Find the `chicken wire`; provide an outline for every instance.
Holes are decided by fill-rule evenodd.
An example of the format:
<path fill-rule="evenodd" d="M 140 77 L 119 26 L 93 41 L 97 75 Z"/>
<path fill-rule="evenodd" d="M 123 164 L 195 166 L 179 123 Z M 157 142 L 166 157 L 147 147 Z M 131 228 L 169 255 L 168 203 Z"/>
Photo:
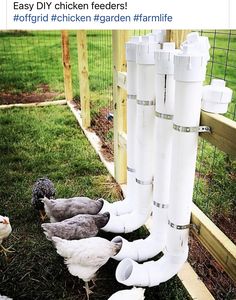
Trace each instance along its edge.
<path fill-rule="evenodd" d="M 10 95 L 27 93 L 28 98 L 32 92 L 35 98 L 40 95 L 46 99 L 48 95 L 54 99 L 65 99 L 64 89 L 61 42 L 61 31 L 0 31 L 0 70 L 1 74 L 0 85 L 0 101 Z M 219 209 L 231 217 L 235 217 L 235 196 L 236 192 L 235 181 L 235 163 L 226 155 L 200 138 L 194 195 L 194 201 L 209 217 L 214 219 L 214 214 Z M 110 116 L 113 111 L 112 96 L 112 74 L 113 70 L 112 57 L 112 30 L 87 30 L 89 82 L 91 96 L 91 114 L 92 124 L 107 144 L 112 148 L 113 132 L 113 125 Z M 205 84 L 209 84 L 212 78 L 225 79 L 228 87 L 234 90 L 233 99 L 226 116 L 234 120 L 236 116 L 236 80 L 235 76 L 236 68 L 236 31 L 230 30 L 208 30 L 199 32 L 203 35 L 208 36 L 211 44 L 210 55 L 210 60 L 208 64 Z M 77 50 L 76 31 L 69 31 L 70 53 L 74 99 L 79 99 L 78 56 Z M 129 30 L 129 36 L 147 34 L 151 30 Z"/>
<path fill-rule="evenodd" d="M 0 85 L 0 92 L 15 94 L 39 91 L 42 86 L 47 86 L 57 92 L 63 93 L 63 72 L 61 60 L 61 44 L 60 31 L 0 31 L 0 70 L 1 74 Z"/>
<path fill-rule="evenodd" d="M 224 231 L 224 226 L 217 221 L 219 213 L 224 214 L 226 218 L 235 219 L 236 197 L 236 168 L 235 161 L 230 158 L 230 157 L 207 142 L 200 138 L 196 173 L 196 178 L 194 194 L 194 202 L 214 221 L 216 221 L 217 225 Z M 236 69 L 236 31 L 229 30 L 227 31 L 212 31 L 201 31 L 202 35 L 208 36 L 211 45 L 210 54 L 210 60 L 207 67 L 207 72 L 205 84 L 209 84 L 213 78 L 222 79 L 226 81 L 226 85 L 233 90 L 233 98 L 228 108 L 228 111 L 225 116 L 234 120 L 236 117 L 235 113 L 236 109 L 236 79 L 235 75 Z M 232 233 L 231 239 L 235 238 Z"/>

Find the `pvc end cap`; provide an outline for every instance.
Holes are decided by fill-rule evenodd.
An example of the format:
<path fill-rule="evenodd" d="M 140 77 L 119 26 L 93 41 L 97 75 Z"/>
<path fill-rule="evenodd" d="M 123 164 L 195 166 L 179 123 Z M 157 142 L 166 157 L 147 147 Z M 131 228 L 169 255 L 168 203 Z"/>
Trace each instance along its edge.
<path fill-rule="evenodd" d="M 210 57 L 209 54 L 210 44 L 208 38 L 208 37 L 203 36 L 199 36 L 198 32 L 192 32 L 187 35 L 187 39 L 181 45 L 182 55 L 197 56 L 201 56 L 205 57 L 205 60 L 208 61 Z"/>
<path fill-rule="evenodd" d="M 211 85 L 208 85 L 203 88 L 202 105 L 202 109 L 205 111 L 213 113 L 226 113 L 228 109 L 228 105 L 230 102 L 232 98 L 232 90 L 226 87 L 225 84 L 226 84 L 224 80 L 217 79 L 213 79 L 211 83 Z"/>
<path fill-rule="evenodd" d="M 191 43 L 195 43 L 194 42 L 198 41 L 199 37 L 199 33 L 197 32 L 190 32 L 192 33 L 188 33 L 187 36 L 186 41 Z"/>
<path fill-rule="evenodd" d="M 161 43 L 161 44 L 165 41 L 166 37 L 166 30 L 152 30 L 152 35 L 153 35 L 155 40 L 157 43 Z"/>
<path fill-rule="evenodd" d="M 136 59 L 136 50 L 137 44 L 141 41 L 141 37 L 139 36 L 133 36 L 126 44 L 126 57 L 127 61 L 135 61 Z"/>
<path fill-rule="evenodd" d="M 137 48 L 136 60 L 137 64 L 152 65 L 154 65 L 155 64 L 154 53 L 157 49 L 160 49 L 160 44 L 159 44 L 156 42 L 147 42 L 142 40 L 142 42 L 138 43 Z M 144 38 L 148 38 L 147 41 L 149 41 L 149 36 Z"/>
<path fill-rule="evenodd" d="M 226 86 L 226 82 L 224 80 L 218 79 L 212 79 L 211 84 L 211 86 L 221 87 L 225 87 Z"/>
<path fill-rule="evenodd" d="M 171 52 L 173 52 L 175 49 L 175 43 L 173 42 L 166 42 L 164 43 L 163 44 L 162 50 L 164 51 Z"/>
<path fill-rule="evenodd" d="M 154 35 L 150 34 L 151 35 L 142 36 L 141 38 L 141 42 L 146 43 L 151 43 L 155 42 L 155 38 Z"/>

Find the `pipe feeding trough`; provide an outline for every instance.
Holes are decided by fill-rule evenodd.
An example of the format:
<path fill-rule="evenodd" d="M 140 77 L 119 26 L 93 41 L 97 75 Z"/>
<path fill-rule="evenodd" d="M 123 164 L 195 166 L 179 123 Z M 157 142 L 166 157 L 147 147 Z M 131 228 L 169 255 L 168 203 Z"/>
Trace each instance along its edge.
<path fill-rule="evenodd" d="M 198 133 L 201 128 L 199 127 L 202 91 L 202 84 L 205 78 L 206 66 L 209 56 L 209 43 L 207 38 L 201 37 L 196 33 L 192 33 L 187 36 L 187 40 L 182 44 L 181 51 L 174 55 L 174 78 L 176 82 L 175 91 L 175 102 L 173 122 L 173 142 L 171 156 L 171 170 L 169 192 L 168 222 L 166 246 L 163 256 L 157 261 L 151 261 L 140 264 L 129 258 L 123 259 L 119 264 L 116 271 L 116 277 L 119 282 L 126 285 L 145 286 L 154 286 L 166 281 L 172 277 L 180 270 L 187 258 L 188 254 L 188 242 L 189 228 L 194 180 L 197 149 Z"/>
<path fill-rule="evenodd" d="M 155 84 L 156 98 L 155 121 L 154 144 L 154 157 L 153 161 L 154 165 L 154 182 L 152 208 L 152 221 L 151 234 L 145 239 L 141 239 L 130 242 L 119 236 L 114 238 L 113 241 L 122 241 L 122 247 L 118 254 L 113 259 L 121 260 L 127 257 L 137 261 L 144 261 L 156 255 L 163 250 L 166 244 L 166 235 L 168 223 L 167 215 L 169 199 L 169 189 L 171 166 L 172 136 L 173 126 L 172 122 L 174 110 L 174 92 L 175 88 L 174 73 L 174 63 L 175 43 L 163 43 L 163 48 L 155 51 Z"/>
<path fill-rule="evenodd" d="M 137 98 L 136 102 L 134 97 L 129 97 L 129 103 L 132 99 L 136 103 L 130 103 L 130 108 L 136 108 L 136 122 L 130 127 L 135 131 L 133 140 L 131 140 L 132 144 L 128 141 L 128 151 L 133 151 L 133 153 L 127 153 L 130 158 L 128 162 L 130 168 L 129 177 L 128 196 L 134 200 L 128 200 L 129 205 L 132 209 L 129 213 L 118 215 L 111 214 L 109 222 L 102 230 L 118 233 L 125 232 L 125 233 L 134 231 L 144 224 L 149 216 L 151 211 L 153 172 L 153 140 L 154 118 L 155 96 L 154 78 L 155 68 L 154 51 L 160 47 L 160 44 L 155 41 L 153 36 L 144 36 L 141 41 L 132 48 L 132 54 L 129 50 L 130 44 L 128 44 L 126 49 L 128 58 L 133 62 L 133 56 L 136 49 L 136 78 L 129 79 L 137 82 L 129 85 L 128 95 L 132 96 L 136 87 Z M 132 62 L 131 68 L 128 64 L 129 75 L 133 67 L 132 73 L 134 73 L 135 67 Z M 130 118 L 129 123 L 134 122 L 134 116 L 131 112 L 128 116 Z M 110 211 L 109 206 L 106 202 L 104 209 Z"/>

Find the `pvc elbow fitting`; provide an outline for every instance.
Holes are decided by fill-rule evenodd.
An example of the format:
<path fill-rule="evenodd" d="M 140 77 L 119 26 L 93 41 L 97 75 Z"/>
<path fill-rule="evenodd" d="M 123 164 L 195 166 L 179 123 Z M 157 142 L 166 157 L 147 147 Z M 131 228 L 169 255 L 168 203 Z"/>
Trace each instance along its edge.
<path fill-rule="evenodd" d="M 188 255 L 188 248 L 184 252 L 178 255 L 172 255 L 167 253 L 157 261 L 152 261 L 141 264 L 139 264 L 131 259 L 127 258 L 121 261 L 118 266 L 116 270 L 116 277 L 117 281 L 125 285 L 130 286 L 146 286 L 150 287 L 158 285 L 163 282 L 167 281 L 178 273 L 187 259 Z"/>
<path fill-rule="evenodd" d="M 111 203 L 106 200 L 103 199 L 104 203 L 104 204 L 100 213 L 108 212 L 112 215 L 118 216 L 129 213 L 132 211 L 132 208 L 128 199 L 126 197 L 124 200 L 118 201 Z"/>
<path fill-rule="evenodd" d="M 165 246 L 165 235 L 161 236 L 161 235 L 157 238 L 154 237 L 152 233 L 145 239 L 141 239 L 130 242 L 120 236 L 118 236 L 112 239 L 112 242 L 121 242 L 122 244 L 121 250 L 112 258 L 119 261 L 120 261 L 126 258 L 130 258 L 136 261 L 144 261 L 149 259 L 160 253 L 164 248 Z"/>
<path fill-rule="evenodd" d="M 130 213 L 118 216 L 112 215 L 111 215 L 108 223 L 101 229 L 108 232 L 119 233 L 129 233 L 139 228 L 144 225 L 148 218 L 150 214 L 150 210 L 149 210 L 144 213 L 139 213 L 136 211 L 134 211 Z"/>

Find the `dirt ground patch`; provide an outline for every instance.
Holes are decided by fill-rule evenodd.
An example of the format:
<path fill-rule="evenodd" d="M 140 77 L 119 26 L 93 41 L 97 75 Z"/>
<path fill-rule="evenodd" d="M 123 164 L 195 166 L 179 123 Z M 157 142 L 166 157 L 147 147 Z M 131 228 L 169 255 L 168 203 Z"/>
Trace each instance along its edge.
<path fill-rule="evenodd" d="M 214 222 L 226 235 L 227 236 L 236 244 L 236 209 L 235 211 L 228 215 L 225 215 L 221 213 L 218 213 L 212 216 L 214 217 L 212 218 Z"/>
<path fill-rule="evenodd" d="M 40 84 L 42 85 L 39 85 L 36 92 L 16 93 L 4 92 L 0 92 L 0 104 L 6 104 L 27 103 L 36 103 L 41 102 L 54 100 L 56 97 L 60 96 L 60 93 L 56 92 L 50 90 L 49 86 L 45 84 Z"/>
<path fill-rule="evenodd" d="M 235 299 L 236 295 L 236 285 L 234 281 L 229 278 L 229 277 L 219 264 L 216 261 L 206 250 L 196 238 L 191 233 L 189 241 L 190 250 L 188 260 L 208 289 L 211 292 L 215 299 L 220 300 L 231 300 Z"/>
<path fill-rule="evenodd" d="M 102 144 L 101 146 L 104 157 L 109 161 L 113 161 L 114 157 L 113 145 L 111 137 L 109 140 L 108 135 L 112 132 L 113 126 L 113 119 L 112 117 L 108 118 L 108 111 L 106 108 L 102 108 L 92 121 L 92 128 L 100 138 Z"/>

